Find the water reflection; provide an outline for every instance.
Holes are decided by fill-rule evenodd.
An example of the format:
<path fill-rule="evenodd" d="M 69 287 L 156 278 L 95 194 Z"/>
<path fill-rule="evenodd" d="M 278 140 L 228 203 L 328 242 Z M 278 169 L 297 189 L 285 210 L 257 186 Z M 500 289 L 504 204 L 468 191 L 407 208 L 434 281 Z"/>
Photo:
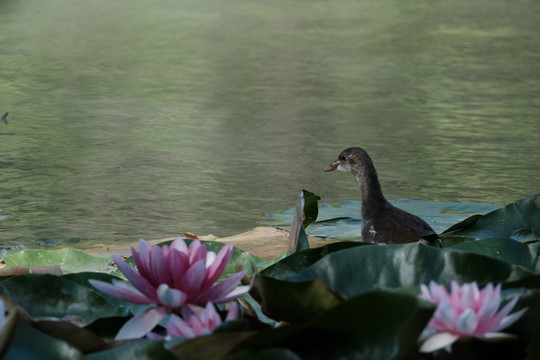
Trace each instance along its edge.
<path fill-rule="evenodd" d="M 0 129 L 2 152 L 0 179 L 1 210 L 0 233 L 2 244 L 32 243 L 41 238 L 64 239 L 87 238 L 89 243 L 165 237 L 188 231 L 203 234 L 231 235 L 254 227 L 265 214 L 293 205 L 302 187 L 319 194 L 326 202 L 360 198 L 355 182 L 345 175 L 322 173 L 323 167 L 347 146 L 363 146 L 373 156 L 387 197 L 505 204 L 538 192 L 540 146 L 537 139 L 540 90 L 538 3 L 531 0 L 517 4 L 497 1 L 398 2 L 394 1 L 362 2 L 346 1 L 318 2 L 186 1 L 75 2 L 67 5 L 62 0 L 35 1 L 1 3 L 0 112 L 9 112 L 9 124 Z"/>

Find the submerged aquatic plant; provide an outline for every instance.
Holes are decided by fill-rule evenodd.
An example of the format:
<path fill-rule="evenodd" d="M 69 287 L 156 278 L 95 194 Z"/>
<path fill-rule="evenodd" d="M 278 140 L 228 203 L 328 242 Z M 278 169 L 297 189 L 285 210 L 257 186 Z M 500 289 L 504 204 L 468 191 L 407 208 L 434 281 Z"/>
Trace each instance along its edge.
<path fill-rule="evenodd" d="M 171 314 L 166 326 L 167 335 L 164 339 L 169 339 L 177 337 L 186 338 L 194 338 L 202 335 L 206 335 L 211 333 L 220 326 L 223 322 L 213 303 L 207 303 L 206 307 L 202 308 L 197 306 L 189 306 L 182 311 L 182 315 L 186 320 L 175 314 Z M 239 311 L 236 301 L 230 308 L 227 313 L 225 321 L 234 320 L 238 319 Z M 149 333 L 147 337 L 155 339 L 163 338 L 155 333 Z"/>
<path fill-rule="evenodd" d="M 494 340 L 514 338 L 514 335 L 501 332 L 500 331 L 511 325 L 527 310 L 525 309 L 510 314 L 518 299 L 516 296 L 501 309 L 501 285 L 494 286 L 490 282 L 481 291 L 476 282 L 466 283 L 460 286 L 457 282 L 452 281 L 450 294 L 445 287 L 431 280 L 429 287 L 423 284 L 421 286 L 422 298 L 436 304 L 437 308 L 420 338 L 423 342 L 420 348 L 420 352 L 432 352 L 452 344 L 457 340 L 472 337 L 484 340 Z"/>
<path fill-rule="evenodd" d="M 246 271 L 241 271 L 222 281 L 217 283 L 231 257 L 233 249 L 233 243 L 227 243 L 218 254 L 207 250 L 205 245 L 198 240 L 193 240 L 188 247 L 183 238 L 176 238 L 170 245 L 158 246 L 152 246 L 142 239 L 139 242 L 139 252 L 131 248 L 136 269 L 114 255 L 113 260 L 129 282 L 115 280 L 111 283 L 95 280 L 90 280 L 91 284 L 101 291 L 109 295 L 128 302 L 145 305 L 153 304 L 158 305 L 149 308 L 133 317 L 125 324 L 117 335 L 116 339 L 138 338 L 144 336 L 168 314 L 187 304 L 202 305 L 209 303 L 223 303 L 236 299 L 249 291 L 250 286 L 237 286 L 238 281 L 245 275 Z"/>

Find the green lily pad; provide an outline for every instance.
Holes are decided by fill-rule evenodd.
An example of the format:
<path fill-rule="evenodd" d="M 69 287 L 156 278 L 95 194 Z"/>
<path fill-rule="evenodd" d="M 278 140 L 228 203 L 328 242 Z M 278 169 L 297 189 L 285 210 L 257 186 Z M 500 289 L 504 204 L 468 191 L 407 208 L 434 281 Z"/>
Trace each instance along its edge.
<path fill-rule="evenodd" d="M 100 337 L 85 329 L 64 321 L 41 321 L 33 323 L 33 326 L 44 333 L 57 339 L 60 339 L 65 341 L 79 350 L 84 353 L 105 344 L 105 341 Z"/>
<path fill-rule="evenodd" d="M 527 307 L 526 313 L 513 325 L 508 330 L 508 331 L 518 336 L 522 341 L 521 349 L 525 348 L 528 356 L 527 359 L 536 359 L 540 358 L 540 328 L 537 326 L 540 322 L 540 289 L 531 289 L 520 295 L 520 297 L 515 307 L 516 311 Z"/>
<path fill-rule="evenodd" d="M 447 230 L 442 235 L 444 244 L 448 241 L 461 241 L 476 240 L 485 238 L 504 237 L 520 240 L 527 238 L 528 241 L 539 240 L 538 234 L 540 234 L 540 195 L 536 195 L 508 205 L 500 209 L 495 210 L 482 216 L 475 216 L 474 218 L 456 224 Z"/>
<path fill-rule="evenodd" d="M 273 347 L 269 348 L 254 350 L 246 352 L 239 352 L 227 357 L 227 360 L 240 360 L 251 359 L 255 358 L 258 360 L 277 360 L 275 359 L 284 360 L 303 360 L 300 356 L 292 351 L 286 348 L 280 347 Z"/>
<path fill-rule="evenodd" d="M 332 243 L 316 248 L 307 249 L 294 253 L 275 263 L 261 271 L 261 274 L 267 276 L 280 279 L 283 279 L 290 275 L 295 274 L 319 260 L 332 252 L 339 251 L 358 246 L 374 246 L 374 244 L 347 241 L 349 242 L 340 242 Z"/>
<path fill-rule="evenodd" d="M 96 352 L 86 355 L 86 359 L 91 360 L 131 360 L 135 359 L 140 360 L 153 360 L 155 359 L 172 360 L 176 358 L 164 347 L 164 341 L 160 340 L 155 340 L 141 339 L 143 340 L 133 341 L 128 343 L 105 351 Z"/>
<path fill-rule="evenodd" d="M 254 289 L 250 292 L 255 299 L 259 302 L 265 315 L 277 321 L 286 321 L 291 323 L 300 322 L 304 322 L 310 319 L 326 310 L 335 306 L 345 299 L 343 295 L 330 289 L 321 281 L 317 279 L 304 281 L 291 281 L 281 280 L 259 275 L 255 280 Z"/>
<path fill-rule="evenodd" d="M 475 241 L 469 241 L 463 242 L 451 247 L 452 250 L 459 250 L 478 254 L 491 257 L 512 264 L 519 265 L 534 273 L 539 273 L 540 269 L 538 261 L 538 250 L 539 244 L 530 244 L 529 246 L 508 238 L 502 237 L 495 238 L 488 238 Z"/>
<path fill-rule="evenodd" d="M 384 360 L 400 358 L 405 358 L 414 347 L 420 333 L 427 323 L 434 309 L 419 300 L 417 296 L 392 291 L 376 290 L 342 302 L 305 322 L 261 331 L 248 338 L 236 348 L 237 354 L 233 359 L 254 358 L 268 349 L 285 348 L 302 358 L 331 359 L 335 358 Z"/>
<path fill-rule="evenodd" d="M 479 254 L 448 249 L 439 249 L 425 246 L 421 244 L 412 243 L 408 244 L 377 246 L 367 246 L 355 247 L 329 254 L 296 275 L 291 275 L 287 279 L 295 280 L 320 279 L 326 283 L 331 289 L 339 291 L 351 297 L 376 288 L 392 288 L 417 286 L 428 283 L 432 280 L 448 285 L 453 279 L 461 283 L 475 281 L 479 283 L 513 281 L 533 276 L 533 273 L 518 265 L 514 265 Z"/>
<path fill-rule="evenodd" d="M 430 224 L 436 232 L 440 233 L 455 224 L 475 214 L 484 214 L 502 207 L 498 205 L 475 203 L 466 204 L 454 202 L 432 202 L 417 200 L 400 199 L 389 202 L 394 205 L 420 217 Z M 317 221 L 311 225 L 306 231 L 311 236 L 328 237 L 337 239 L 360 240 L 361 212 L 361 201 L 344 200 L 334 205 L 326 203 L 319 206 Z M 292 223 L 294 208 L 288 208 L 278 213 L 269 215 L 264 222 L 266 225 L 286 228 Z"/>
<path fill-rule="evenodd" d="M 109 273 L 117 270 L 110 265 L 113 260 L 109 257 L 104 257 L 91 255 L 83 251 L 69 248 L 64 248 L 56 250 L 27 249 L 15 254 L 5 257 L 6 266 L 46 266 L 59 265 L 64 273 L 72 273 L 86 271 L 106 272 Z"/>
<path fill-rule="evenodd" d="M 27 324 L 22 322 L 18 322 L 16 328 L 15 334 L 10 347 L 4 358 L 6 360 L 19 360 L 23 359 L 28 360 L 81 360 L 85 359 L 82 353 L 77 349 L 66 342 L 47 335 Z"/>
<path fill-rule="evenodd" d="M 100 317 L 117 315 L 119 307 L 112 304 L 98 291 L 92 288 L 90 284 L 85 286 L 69 280 L 63 276 L 56 276 L 45 274 L 29 274 L 11 277 L 0 281 L 0 294 L 4 295 L 20 306 L 36 319 L 62 319 L 82 325 L 89 323 Z"/>
<path fill-rule="evenodd" d="M 227 333 L 214 333 L 210 335 L 198 337 L 187 341 L 170 349 L 171 353 L 175 355 L 177 359 L 190 360 L 203 360 L 210 359 L 217 360 L 226 358 L 227 354 L 241 342 L 253 334 L 250 332 L 229 332 Z"/>

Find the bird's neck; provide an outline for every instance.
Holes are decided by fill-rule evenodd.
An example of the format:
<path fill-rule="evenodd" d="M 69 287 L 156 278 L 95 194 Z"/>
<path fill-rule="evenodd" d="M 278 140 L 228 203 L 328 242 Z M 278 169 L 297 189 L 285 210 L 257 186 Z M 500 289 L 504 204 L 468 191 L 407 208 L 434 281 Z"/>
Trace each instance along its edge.
<path fill-rule="evenodd" d="M 382 191 L 375 168 L 372 164 L 364 164 L 362 170 L 356 175 L 356 179 L 360 187 L 362 194 L 362 200 L 361 215 L 363 219 L 368 219 L 373 218 L 376 213 L 389 203 L 387 201 L 383 195 Z"/>

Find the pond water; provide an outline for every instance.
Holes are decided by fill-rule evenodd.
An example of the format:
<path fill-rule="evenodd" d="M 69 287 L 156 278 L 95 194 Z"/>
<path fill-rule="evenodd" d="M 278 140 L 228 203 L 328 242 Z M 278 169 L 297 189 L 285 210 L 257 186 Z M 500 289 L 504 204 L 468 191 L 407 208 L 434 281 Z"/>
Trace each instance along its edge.
<path fill-rule="evenodd" d="M 0 3 L 0 113 L 9 112 L 8 125 L 0 124 L 0 246 L 52 244 L 57 241 L 92 243 L 120 243 L 178 235 L 186 231 L 227 236 L 252 229 L 268 214 L 293 205 L 302 188 L 317 193 L 327 202 L 361 198 L 353 177 L 347 174 L 321 171 L 346 147 L 362 146 L 373 156 L 387 198 L 505 204 L 539 193 L 540 157 L 540 3 L 536 0 L 513 2 L 498 0 L 401 1 L 397 0 L 362 1 L 158 0 L 151 1 L 5 0 Z"/>

